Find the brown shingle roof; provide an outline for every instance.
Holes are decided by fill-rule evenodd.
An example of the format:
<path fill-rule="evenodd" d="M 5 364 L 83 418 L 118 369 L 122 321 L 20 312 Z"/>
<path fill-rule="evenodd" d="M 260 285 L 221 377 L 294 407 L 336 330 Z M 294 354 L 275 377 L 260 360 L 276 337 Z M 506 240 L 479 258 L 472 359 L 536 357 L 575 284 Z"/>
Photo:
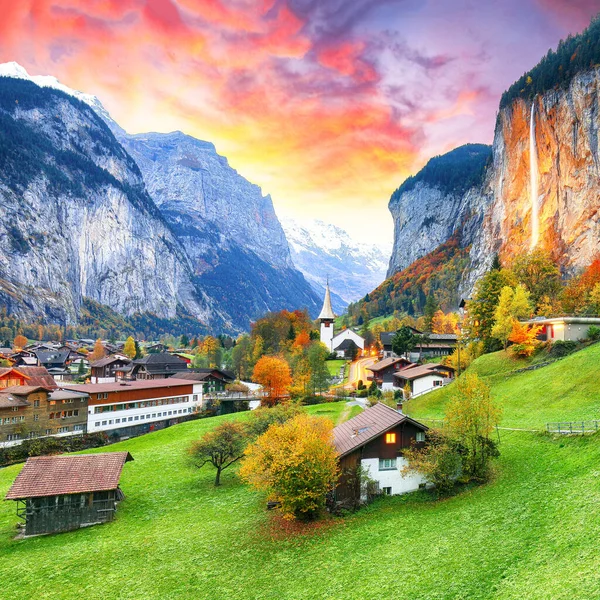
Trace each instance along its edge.
<path fill-rule="evenodd" d="M 407 420 L 426 430 L 427 427 L 411 419 L 405 415 L 382 403 L 377 403 L 376 405 L 368 408 L 355 417 L 335 427 L 333 431 L 335 447 L 340 457 L 350 453 L 403 422 Z"/>
<path fill-rule="evenodd" d="M 5 408 L 18 407 L 29 406 L 30 404 L 24 397 L 20 396 L 16 396 L 10 393 L 5 393 L 0 393 L 0 408 Z"/>
<path fill-rule="evenodd" d="M 444 369 L 455 370 L 450 367 L 446 367 L 439 364 L 426 364 L 422 365 L 403 369 L 394 374 L 394 377 L 407 380 L 412 380 L 431 375 L 436 375 L 445 376 L 445 374 L 438 371 L 438 369 Z"/>
<path fill-rule="evenodd" d="M 29 458 L 5 497 L 8 500 L 110 490 L 117 489 L 124 462 L 134 460 L 128 452 L 112 452 L 106 453 L 79 455 L 43 456 Z"/>
<path fill-rule="evenodd" d="M 408 364 L 413 364 L 408 359 L 404 358 L 393 357 L 389 357 L 376 363 L 369 367 L 366 367 L 366 369 L 374 372 L 377 372 L 394 365 L 400 362 L 404 362 Z"/>
<path fill-rule="evenodd" d="M 49 389 L 54 389 L 58 387 L 54 379 L 45 367 L 31 366 L 20 366 L 16 369 L 28 377 L 28 385 L 43 387 Z"/>

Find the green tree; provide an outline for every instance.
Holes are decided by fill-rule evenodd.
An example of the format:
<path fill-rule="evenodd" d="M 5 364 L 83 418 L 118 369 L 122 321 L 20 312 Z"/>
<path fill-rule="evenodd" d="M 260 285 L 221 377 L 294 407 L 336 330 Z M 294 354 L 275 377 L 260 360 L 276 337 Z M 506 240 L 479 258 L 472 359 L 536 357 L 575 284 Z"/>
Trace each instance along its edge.
<path fill-rule="evenodd" d="M 331 378 L 326 362 L 329 355 L 329 351 L 325 345 L 319 342 L 313 342 L 309 348 L 307 358 L 310 371 L 310 384 L 314 394 L 320 394 L 329 389 Z"/>
<path fill-rule="evenodd" d="M 425 323 L 425 328 L 427 332 L 431 332 L 433 328 L 433 318 L 435 314 L 440 308 L 438 303 L 431 292 L 427 297 L 424 309 Z"/>
<path fill-rule="evenodd" d="M 242 458 L 248 439 L 244 426 L 237 422 L 224 422 L 208 433 L 200 440 L 194 443 L 190 450 L 192 458 L 197 467 L 201 468 L 209 462 L 216 470 L 214 486 L 219 486 L 222 472 L 236 462 Z"/>
<path fill-rule="evenodd" d="M 401 356 L 411 352 L 416 346 L 416 341 L 415 336 L 410 328 L 404 325 L 397 332 L 392 339 L 392 350 L 396 355 Z"/>
<path fill-rule="evenodd" d="M 457 380 L 454 386 L 454 392 L 447 406 L 446 415 L 447 430 L 451 436 L 465 447 L 466 453 L 463 463 L 465 473 L 471 478 L 483 480 L 488 476 L 489 459 L 498 455 L 497 448 L 491 437 L 495 427 L 499 424 L 502 412 L 499 406 L 492 400 L 490 386 L 479 378 L 476 374 L 467 372 Z"/>
<path fill-rule="evenodd" d="M 189 345 L 189 339 L 187 335 L 183 334 L 182 334 L 180 338 L 180 344 L 182 348 L 187 348 Z"/>
<path fill-rule="evenodd" d="M 518 282 L 522 284 L 530 293 L 530 298 L 536 312 L 541 301 L 544 297 L 553 298 L 557 297 L 560 293 L 562 289 L 560 271 L 549 253 L 542 249 L 538 248 L 527 254 L 524 254 L 516 258 L 513 265 L 513 270 Z"/>

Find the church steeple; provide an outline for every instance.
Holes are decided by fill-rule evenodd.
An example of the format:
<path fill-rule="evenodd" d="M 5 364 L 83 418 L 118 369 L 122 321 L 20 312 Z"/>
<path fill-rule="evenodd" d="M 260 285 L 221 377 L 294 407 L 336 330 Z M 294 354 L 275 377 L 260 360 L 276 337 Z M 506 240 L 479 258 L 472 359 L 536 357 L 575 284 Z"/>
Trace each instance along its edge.
<path fill-rule="evenodd" d="M 320 322 L 320 340 L 329 350 L 331 353 L 333 350 L 333 345 L 334 329 L 333 325 L 335 317 L 331 303 L 330 291 L 328 279 L 327 280 L 326 289 L 323 307 L 319 315 L 318 319 Z"/>
<path fill-rule="evenodd" d="M 335 315 L 332 308 L 331 301 L 329 283 L 327 278 L 326 291 L 324 301 L 322 309 L 318 317 L 319 320 L 335 320 Z"/>

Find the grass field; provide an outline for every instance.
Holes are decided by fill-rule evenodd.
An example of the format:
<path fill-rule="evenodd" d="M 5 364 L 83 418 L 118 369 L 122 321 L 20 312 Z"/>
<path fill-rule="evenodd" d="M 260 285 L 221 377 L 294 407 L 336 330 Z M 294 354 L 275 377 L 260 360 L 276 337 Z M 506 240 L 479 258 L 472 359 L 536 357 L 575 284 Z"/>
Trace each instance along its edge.
<path fill-rule="evenodd" d="M 335 360 L 328 360 L 326 363 L 330 375 L 336 377 L 339 375 L 340 369 L 346 361 L 342 359 L 337 359 Z"/>
<path fill-rule="evenodd" d="M 308 534 L 285 537 L 260 496 L 239 483 L 233 470 L 225 472 L 221 489 L 212 487 L 213 471 L 207 468 L 199 471 L 187 463 L 185 451 L 191 441 L 224 419 L 246 418 L 245 413 L 190 422 L 112 446 L 108 450 L 129 450 L 136 460 L 123 468 L 122 487 L 128 498 L 120 505 L 115 522 L 64 534 L 14 541 L 15 507 L 7 501 L 0 506 L 0 598 L 173 599 L 379 599 L 383 598 L 450 599 L 591 599 L 600 596 L 597 541 L 600 531 L 600 437 L 556 438 L 537 433 L 501 431 L 501 453 L 492 482 L 462 491 L 452 498 L 436 503 L 425 493 L 382 499 L 353 515 L 329 520 Z M 506 423 L 524 426 L 579 414 L 600 416 L 596 379 L 600 357 L 600 347 L 594 347 L 539 370 L 514 376 L 493 375 L 494 365 L 485 365 L 494 393 L 504 404 Z M 441 415 L 449 389 L 407 403 L 415 418 Z M 310 412 L 338 421 L 351 416 L 355 408 L 337 403 L 309 407 Z M 20 468 L 15 466 L 0 470 L 0 493 L 4 494 Z"/>

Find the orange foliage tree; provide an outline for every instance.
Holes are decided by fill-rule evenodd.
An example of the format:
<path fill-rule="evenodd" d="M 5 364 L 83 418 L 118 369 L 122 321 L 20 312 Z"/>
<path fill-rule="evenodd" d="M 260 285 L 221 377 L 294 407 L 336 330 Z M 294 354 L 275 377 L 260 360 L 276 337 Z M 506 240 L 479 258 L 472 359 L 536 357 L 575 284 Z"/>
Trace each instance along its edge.
<path fill-rule="evenodd" d="M 103 358 L 106 354 L 105 349 L 102 343 L 101 339 L 97 339 L 95 343 L 94 348 L 92 352 L 89 356 L 89 361 L 93 362 L 97 361 Z"/>
<path fill-rule="evenodd" d="M 28 341 L 26 337 L 20 334 L 14 338 L 13 345 L 14 349 L 22 349 L 27 345 Z"/>
<path fill-rule="evenodd" d="M 270 356 L 262 356 L 257 362 L 253 371 L 253 380 L 261 385 L 266 395 L 264 399 L 265 404 L 272 405 L 286 395 L 292 382 L 290 367 L 286 360 L 280 357 Z"/>
<path fill-rule="evenodd" d="M 508 339 L 514 344 L 510 348 L 510 352 L 514 355 L 523 357 L 527 357 L 531 356 L 540 342 L 537 338 L 542 329 L 542 325 L 529 325 L 523 324 L 514 320 L 511 334 Z"/>
<path fill-rule="evenodd" d="M 283 423 L 271 425 L 264 434 L 246 449 L 246 457 L 240 470 L 241 478 L 258 490 L 267 492 L 269 499 L 280 503 L 283 516 L 289 519 L 295 518 L 304 520 L 314 518 L 325 505 L 327 493 L 334 487 L 339 474 L 336 451 L 333 442 L 333 423 L 329 420 L 301 414 Z"/>

